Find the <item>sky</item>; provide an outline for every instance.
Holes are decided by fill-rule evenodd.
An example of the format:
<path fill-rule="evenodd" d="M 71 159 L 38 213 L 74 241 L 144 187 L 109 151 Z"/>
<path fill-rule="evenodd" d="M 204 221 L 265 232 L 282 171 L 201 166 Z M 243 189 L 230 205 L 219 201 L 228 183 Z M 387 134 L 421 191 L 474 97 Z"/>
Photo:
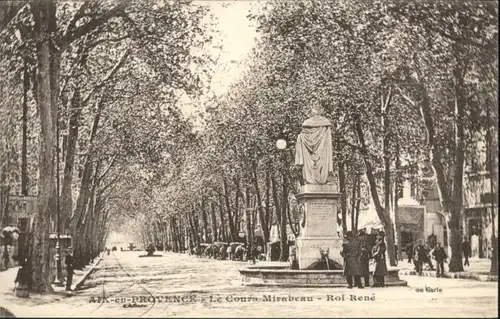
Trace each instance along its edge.
<path fill-rule="evenodd" d="M 213 55 L 219 57 L 213 73 L 210 91 L 217 96 L 220 96 L 227 92 L 229 86 L 233 83 L 241 76 L 247 65 L 245 61 L 252 49 L 255 45 L 258 34 L 253 23 L 246 17 L 249 13 L 254 11 L 259 8 L 261 2 L 253 0 L 219 1 L 211 0 L 209 1 L 193 1 L 202 5 L 209 5 L 211 13 L 217 21 L 215 38 L 220 40 L 221 49 L 213 50 Z M 192 101 L 187 98 L 180 103 L 183 103 L 182 110 L 185 115 L 192 115 L 195 108 Z M 203 105 L 195 105 L 199 109 Z"/>

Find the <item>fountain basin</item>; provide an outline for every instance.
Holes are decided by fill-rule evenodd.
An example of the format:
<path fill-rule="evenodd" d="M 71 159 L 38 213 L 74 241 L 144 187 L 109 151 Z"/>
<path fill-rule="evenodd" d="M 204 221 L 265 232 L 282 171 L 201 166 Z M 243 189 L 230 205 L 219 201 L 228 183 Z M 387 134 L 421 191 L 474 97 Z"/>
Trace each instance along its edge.
<path fill-rule="evenodd" d="M 342 270 L 292 270 L 286 265 L 276 265 L 250 266 L 239 270 L 242 283 L 248 286 L 269 286 L 292 287 L 347 287 L 347 282 Z M 407 286 L 407 282 L 400 279 L 398 274 L 399 269 L 393 268 L 388 270 L 388 275 L 385 276 L 385 286 Z M 373 284 L 373 276 L 370 274 L 370 280 Z"/>

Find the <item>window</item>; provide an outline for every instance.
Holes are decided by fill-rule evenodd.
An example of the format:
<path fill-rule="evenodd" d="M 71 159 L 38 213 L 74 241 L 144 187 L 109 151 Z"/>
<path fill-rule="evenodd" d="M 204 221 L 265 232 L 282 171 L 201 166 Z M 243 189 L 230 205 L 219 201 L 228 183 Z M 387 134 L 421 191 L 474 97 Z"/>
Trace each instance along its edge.
<path fill-rule="evenodd" d="M 397 193 L 397 198 L 399 199 L 403 198 L 403 185 L 399 184 L 398 186 Z"/>
<path fill-rule="evenodd" d="M 410 184 L 410 197 L 415 198 L 416 198 L 417 194 L 417 191 L 415 183 L 412 181 Z"/>
<path fill-rule="evenodd" d="M 18 226 L 21 232 L 28 232 L 29 230 L 29 218 L 19 218 L 18 221 Z"/>
<path fill-rule="evenodd" d="M 411 232 L 401 231 L 401 242 L 399 246 L 402 248 L 400 249 L 405 249 L 406 245 L 413 242 L 413 237 Z"/>

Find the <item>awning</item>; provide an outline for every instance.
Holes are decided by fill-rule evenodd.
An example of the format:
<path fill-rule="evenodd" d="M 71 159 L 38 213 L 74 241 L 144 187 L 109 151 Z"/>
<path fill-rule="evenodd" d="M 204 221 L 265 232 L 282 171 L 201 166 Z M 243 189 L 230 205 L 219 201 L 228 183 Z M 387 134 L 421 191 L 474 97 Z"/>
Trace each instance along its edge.
<path fill-rule="evenodd" d="M 419 232 L 424 230 L 424 216 L 425 208 L 422 206 L 417 206 L 407 207 L 403 206 L 398 208 L 398 213 L 396 217 L 396 221 L 395 223 L 396 227 L 399 231 L 410 232 Z"/>

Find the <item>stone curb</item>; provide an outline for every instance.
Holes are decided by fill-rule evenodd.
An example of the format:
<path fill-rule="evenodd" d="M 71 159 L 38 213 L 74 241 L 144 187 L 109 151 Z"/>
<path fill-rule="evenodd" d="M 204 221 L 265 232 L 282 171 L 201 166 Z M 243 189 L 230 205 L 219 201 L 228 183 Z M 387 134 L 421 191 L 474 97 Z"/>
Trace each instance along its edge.
<path fill-rule="evenodd" d="M 484 275 L 467 272 L 460 272 L 454 273 L 446 272 L 443 274 L 443 278 L 452 279 L 462 279 L 479 281 L 486 282 L 498 282 L 498 276 L 492 275 Z M 406 275 L 419 276 L 415 271 L 402 271 L 401 269 L 399 275 Z M 424 271 L 421 276 L 428 277 L 436 277 L 436 273 L 431 271 Z"/>
<path fill-rule="evenodd" d="M 86 280 L 94 271 L 103 258 L 101 257 L 99 257 L 99 258 L 97 261 L 84 275 L 76 284 L 74 289 L 73 289 L 74 291 L 78 290 L 82 287 Z"/>
<path fill-rule="evenodd" d="M 298 284 L 290 283 L 292 284 L 278 283 L 268 283 L 256 282 L 254 283 L 243 283 L 244 286 L 263 287 L 268 287 L 291 288 L 347 288 L 347 283 L 323 284 Z M 399 281 L 385 282 L 385 287 L 363 287 L 366 289 L 383 289 L 387 287 L 408 287 L 407 281 L 401 280 L 397 280 Z M 359 288 L 354 287 L 355 290 Z"/>

